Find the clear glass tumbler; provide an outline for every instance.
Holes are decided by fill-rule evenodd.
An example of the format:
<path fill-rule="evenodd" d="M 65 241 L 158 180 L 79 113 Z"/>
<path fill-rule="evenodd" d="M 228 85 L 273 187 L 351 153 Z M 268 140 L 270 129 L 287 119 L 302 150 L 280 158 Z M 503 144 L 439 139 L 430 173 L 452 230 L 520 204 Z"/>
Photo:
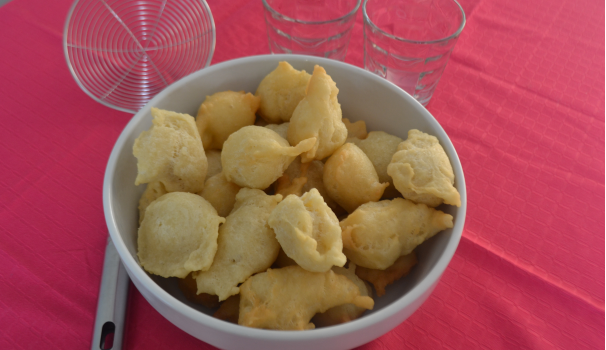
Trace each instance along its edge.
<path fill-rule="evenodd" d="M 345 58 L 356 14 L 362 0 L 263 0 L 265 20 L 266 21 L 269 46 L 272 53 L 282 53 L 303 54 L 330 58 L 343 61 Z"/>
<path fill-rule="evenodd" d="M 383 77 L 397 85 L 417 99 L 425 107 L 432 96 L 465 23 L 465 14 L 459 3 L 454 0 L 365 0 L 363 7 L 364 23 L 364 61 L 365 69 Z"/>

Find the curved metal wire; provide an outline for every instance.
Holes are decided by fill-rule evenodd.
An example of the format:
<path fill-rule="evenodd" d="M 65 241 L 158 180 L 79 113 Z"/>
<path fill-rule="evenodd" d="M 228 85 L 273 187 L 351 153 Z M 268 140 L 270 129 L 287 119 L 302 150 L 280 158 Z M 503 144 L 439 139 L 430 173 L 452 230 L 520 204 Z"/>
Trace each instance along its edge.
<path fill-rule="evenodd" d="M 215 48 L 215 25 L 210 9 L 205 0 L 145 0 L 135 1 L 113 0 L 76 0 L 71 7 L 65 24 L 63 42 L 64 52 L 68 66 L 78 85 L 92 98 L 106 106 L 126 112 L 135 113 L 158 93 L 173 82 L 210 64 Z"/>

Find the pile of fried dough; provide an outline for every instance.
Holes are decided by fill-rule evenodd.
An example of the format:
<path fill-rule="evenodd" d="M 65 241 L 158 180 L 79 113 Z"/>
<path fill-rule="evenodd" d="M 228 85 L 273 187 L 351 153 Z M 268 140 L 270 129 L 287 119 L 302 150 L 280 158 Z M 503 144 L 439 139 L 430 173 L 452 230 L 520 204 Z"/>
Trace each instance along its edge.
<path fill-rule="evenodd" d="M 386 286 L 406 275 L 418 261 L 413 249 L 437 233 L 453 226 L 453 217 L 434 208 L 443 204 L 461 206 L 460 197 L 454 186 L 454 173 L 449 160 L 437 138 L 417 130 L 410 130 L 406 141 L 382 131 L 367 132 L 364 121 L 352 122 L 343 118 L 336 84 L 321 66 L 315 66 L 313 74 L 296 70 L 286 62 L 282 62 L 262 80 L 255 94 L 229 91 L 215 93 L 204 100 L 195 118 L 190 115 L 152 108 L 153 126 L 139 135 L 132 149 L 137 160 L 138 173 L 135 184 L 148 184 L 139 202 L 138 258 L 142 267 L 150 274 L 179 278 L 179 286 L 188 300 L 216 309 L 215 317 L 249 327 L 284 330 L 302 330 L 333 325 L 354 320 L 374 306 L 373 295 L 383 296 Z"/>

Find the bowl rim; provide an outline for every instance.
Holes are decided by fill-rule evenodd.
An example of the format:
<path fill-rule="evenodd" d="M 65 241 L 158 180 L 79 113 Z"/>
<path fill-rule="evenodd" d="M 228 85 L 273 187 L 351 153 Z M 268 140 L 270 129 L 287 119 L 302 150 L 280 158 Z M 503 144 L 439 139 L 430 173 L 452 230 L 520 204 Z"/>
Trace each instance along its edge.
<path fill-rule="evenodd" d="M 411 305 L 435 285 L 450 262 L 460 242 L 466 216 L 467 196 L 463 170 L 456 150 L 450 139 L 439 123 L 422 105 L 406 92 L 391 82 L 361 68 L 342 62 L 320 57 L 288 54 L 269 54 L 234 59 L 204 68 L 185 77 L 170 85 L 152 99 L 134 115 L 122 131 L 115 144 L 108 160 L 103 183 L 103 208 L 110 236 L 129 274 L 133 274 L 157 299 L 167 307 L 211 329 L 223 332 L 232 336 L 277 341 L 299 341 L 315 339 L 324 339 L 357 332 L 391 317 L 403 310 L 406 306 Z M 250 328 L 219 320 L 203 313 L 185 304 L 160 287 L 140 266 L 131 255 L 119 233 L 113 214 L 111 190 L 118 157 L 130 134 L 141 119 L 148 115 L 150 109 L 157 101 L 162 99 L 180 86 L 207 74 L 234 66 L 267 60 L 299 62 L 305 61 L 324 66 L 341 66 L 387 87 L 396 92 L 409 102 L 420 113 L 429 117 L 431 123 L 435 123 L 438 131 L 448 144 L 453 153 L 449 155 L 453 164 L 459 164 L 459 167 L 453 167 L 461 199 L 461 204 L 447 244 L 443 253 L 424 279 L 404 295 L 392 302 L 389 306 L 351 322 L 304 332 L 298 331 L 280 331 Z"/>

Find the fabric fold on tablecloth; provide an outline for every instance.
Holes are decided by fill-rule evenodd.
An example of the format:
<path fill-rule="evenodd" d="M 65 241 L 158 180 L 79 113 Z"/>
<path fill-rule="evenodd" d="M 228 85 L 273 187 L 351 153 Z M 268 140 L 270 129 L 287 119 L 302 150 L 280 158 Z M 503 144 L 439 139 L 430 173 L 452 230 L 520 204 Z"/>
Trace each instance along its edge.
<path fill-rule="evenodd" d="M 474 245 L 479 249 L 482 249 L 488 254 L 494 255 L 494 258 L 500 259 L 503 263 L 509 264 L 513 268 L 520 270 L 520 273 L 526 274 L 529 278 L 537 280 L 536 283 L 541 283 L 549 287 L 557 289 L 564 294 L 583 303 L 588 307 L 593 308 L 599 313 L 603 315 L 605 312 L 604 305 L 583 296 L 576 290 L 572 290 L 546 275 L 537 271 L 532 266 L 522 263 L 502 252 L 497 251 L 489 246 L 482 244 L 483 243 L 467 236 L 463 236 L 461 240 Z"/>

